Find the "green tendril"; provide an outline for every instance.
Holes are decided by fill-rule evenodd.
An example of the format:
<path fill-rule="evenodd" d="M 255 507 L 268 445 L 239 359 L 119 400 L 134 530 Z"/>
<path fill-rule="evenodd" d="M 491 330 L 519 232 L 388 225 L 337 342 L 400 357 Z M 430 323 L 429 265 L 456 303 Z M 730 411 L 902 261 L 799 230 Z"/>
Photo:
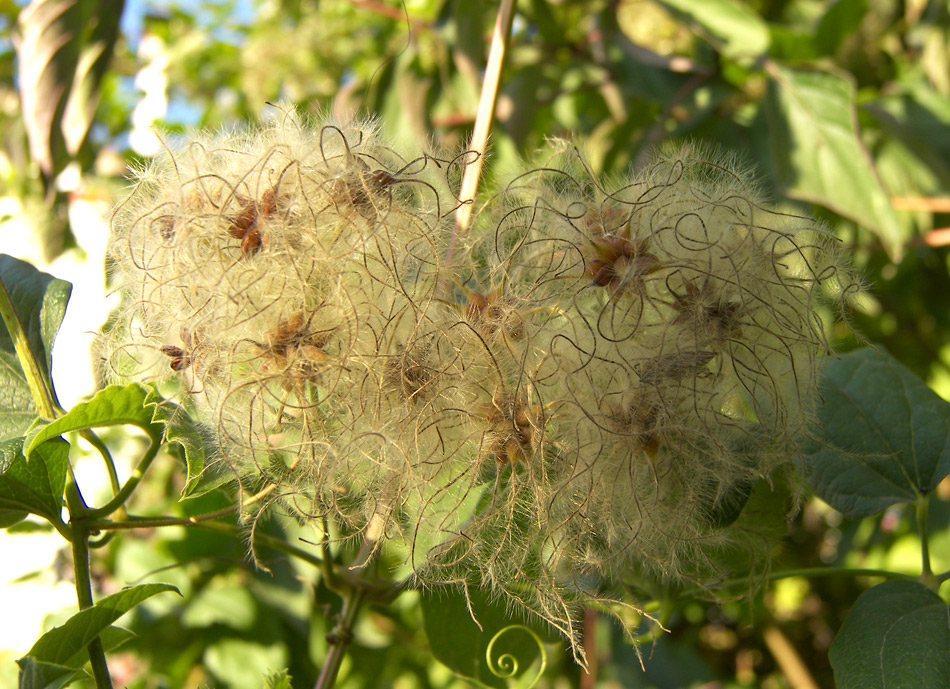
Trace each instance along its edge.
<path fill-rule="evenodd" d="M 547 659 L 545 650 L 542 642 L 538 635 L 528 627 L 521 625 L 509 625 L 497 632 L 490 640 L 486 650 L 486 659 L 490 672 L 495 676 L 502 679 L 512 679 L 518 674 L 519 666 L 517 658 L 512 653 L 504 653 L 498 656 L 497 661 L 493 660 L 493 650 L 496 642 L 502 635 L 511 630 L 522 630 L 531 636 L 537 645 L 540 653 L 540 665 L 537 676 L 526 688 L 531 689 L 538 683 L 546 668 Z"/>

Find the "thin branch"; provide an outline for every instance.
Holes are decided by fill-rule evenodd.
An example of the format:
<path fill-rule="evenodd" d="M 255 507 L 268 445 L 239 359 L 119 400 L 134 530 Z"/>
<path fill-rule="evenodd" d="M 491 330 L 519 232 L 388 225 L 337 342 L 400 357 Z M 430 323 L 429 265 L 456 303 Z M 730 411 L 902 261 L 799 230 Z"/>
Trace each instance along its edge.
<path fill-rule="evenodd" d="M 102 507 L 90 510 L 85 516 L 92 519 L 109 516 L 116 511 L 123 508 L 126 502 L 141 481 L 150 465 L 156 457 L 161 446 L 159 438 L 151 438 L 151 443 L 137 466 L 121 489 Z"/>
<path fill-rule="evenodd" d="M 387 5 L 377 0 L 349 0 L 352 6 L 389 18 L 397 20 L 402 20 L 407 18 L 403 10 L 397 7 Z M 431 27 L 431 22 L 418 18 L 408 17 L 409 20 L 416 29 L 423 28 L 427 29 Z"/>
<path fill-rule="evenodd" d="M 475 198 L 487 148 L 487 143 L 496 105 L 501 73 L 511 29 L 515 4 L 515 0 L 501 0 L 496 20 L 473 131 L 470 149 L 478 154 L 476 159 L 464 169 L 459 198 L 461 204 L 455 216 L 455 225 L 446 253 L 446 265 L 451 266 L 456 245 L 466 233 L 471 225 Z M 445 286 L 442 282 L 439 291 Z"/>
<path fill-rule="evenodd" d="M 103 459 L 108 475 L 111 488 L 114 494 L 120 490 L 120 485 L 114 461 L 110 451 L 96 433 L 90 429 L 84 429 L 79 432 L 79 436 L 88 442 L 100 455 Z"/>
<path fill-rule="evenodd" d="M 583 624 L 584 628 L 583 636 L 584 654 L 587 660 L 587 666 L 580 676 L 580 689 L 594 689 L 597 678 L 598 655 L 596 639 L 597 631 L 597 611 L 591 607 L 585 607 L 584 612 Z"/>
<path fill-rule="evenodd" d="M 950 213 L 950 198 L 946 197 L 895 196 L 891 198 L 891 206 L 896 210 L 929 212 L 932 213 Z"/>
<path fill-rule="evenodd" d="M 789 685 L 798 689 L 820 689 L 797 651 L 781 630 L 775 624 L 770 624 L 763 631 L 763 639 L 771 654 L 776 661 L 788 681 Z"/>

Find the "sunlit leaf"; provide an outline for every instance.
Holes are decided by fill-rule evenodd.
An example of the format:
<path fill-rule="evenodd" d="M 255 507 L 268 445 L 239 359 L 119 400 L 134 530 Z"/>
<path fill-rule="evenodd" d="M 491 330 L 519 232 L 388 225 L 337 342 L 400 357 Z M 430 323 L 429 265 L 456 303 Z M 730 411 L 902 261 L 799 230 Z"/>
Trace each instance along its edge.
<path fill-rule="evenodd" d="M 9 316 L 16 319 L 15 327 L 22 331 L 30 355 L 42 384 L 52 391 L 51 368 L 53 342 L 61 325 L 72 287 L 69 283 L 37 270 L 28 263 L 12 257 L 0 254 L 0 280 L 15 313 Z M 0 386 L 3 390 L 0 400 L 0 441 L 21 436 L 36 417 L 37 413 L 29 381 L 20 364 L 9 329 L 0 326 Z"/>
<path fill-rule="evenodd" d="M 264 685 L 265 689 L 293 689 L 292 684 L 292 678 L 286 669 L 281 671 L 269 673 L 264 677 Z"/>
<path fill-rule="evenodd" d="M 206 628 L 218 623 L 238 630 L 251 631 L 254 626 L 258 605 L 252 593 L 245 587 L 233 585 L 222 585 L 220 586 L 209 586 L 202 589 L 189 600 L 182 614 L 181 621 L 186 628 Z"/>
<path fill-rule="evenodd" d="M 24 117 L 32 156 L 47 180 L 52 180 L 78 151 L 90 127 L 98 96 L 99 86 L 118 35 L 119 21 L 124 4 L 123 0 L 34 0 L 20 14 L 18 20 L 20 36 L 17 53 L 19 68 L 18 80 Z"/>
<path fill-rule="evenodd" d="M 129 588 L 101 599 L 93 606 L 75 614 L 61 626 L 53 628 L 38 639 L 24 658 L 17 661 L 22 668 L 27 659 L 36 662 L 64 665 L 70 662 L 76 662 L 83 650 L 116 620 L 137 605 L 147 599 L 162 592 L 177 591 L 175 587 L 165 584 L 146 584 Z"/>
<path fill-rule="evenodd" d="M 136 426 L 147 432 L 151 438 L 158 439 L 162 436 L 163 426 L 152 421 L 154 410 L 150 403 L 153 390 L 140 384 L 134 383 L 126 386 L 112 385 L 98 392 L 90 401 L 77 404 L 68 413 L 49 423 L 39 426 L 28 435 L 28 444 L 25 451 L 28 457 L 43 443 L 64 433 L 89 428 L 128 424 Z"/>
<path fill-rule="evenodd" d="M 733 0 L 661 0 L 662 4 L 687 17 L 700 26 L 712 37 L 723 56 L 732 59 L 759 56 L 768 49 L 770 38 L 767 24 L 759 15 L 744 4 Z"/>
<path fill-rule="evenodd" d="M 265 674 L 287 666 L 288 658 L 287 650 L 282 644 L 266 644 L 255 641 L 230 637 L 218 640 L 212 643 L 204 654 L 204 662 L 209 671 L 222 683 L 218 686 L 227 686 L 236 689 L 259 689 L 262 685 L 262 678 Z"/>
<path fill-rule="evenodd" d="M 789 196 L 822 205 L 873 231 L 893 256 L 900 255 L 902 241 L 896 215 L 859 136 L 855 106 L 855 89 L 852 77 L 839 73 L 815 68 L 791 67 L 773 63 L 766 104 L 771 130 L 772 154 L 777 178 Z"/>

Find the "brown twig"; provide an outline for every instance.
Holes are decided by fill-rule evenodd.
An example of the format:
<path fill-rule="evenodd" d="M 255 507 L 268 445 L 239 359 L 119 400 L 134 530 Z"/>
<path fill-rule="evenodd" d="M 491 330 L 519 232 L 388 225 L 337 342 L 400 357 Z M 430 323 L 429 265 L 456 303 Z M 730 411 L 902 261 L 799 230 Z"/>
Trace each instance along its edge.
<path fill-rule="evenodd" d="M 584 651 L 587 661 L 586 669 L 581 673 L 579 689 L 594 689 L 597 678 L 597 665 L 598 659 L 596 635 L 597 631 L 597 611 L 587 606 L 584 610 L 583 627 L 583 639 Z"/>

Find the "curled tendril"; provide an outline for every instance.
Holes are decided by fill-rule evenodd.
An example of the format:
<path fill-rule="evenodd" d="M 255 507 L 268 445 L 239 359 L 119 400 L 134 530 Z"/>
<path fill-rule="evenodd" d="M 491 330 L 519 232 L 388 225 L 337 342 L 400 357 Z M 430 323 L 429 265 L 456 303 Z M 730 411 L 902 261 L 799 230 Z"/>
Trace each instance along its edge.
<path fill-rule="evenodd" d="M 540 652 L 540 665 L 536 678 L 528 685 L 527 689 L 532 689 L 537 683 L 545 671 L 547 658 L 543 643 L 536 633 L 524 625 L 509 625 L 497 632 L 490 640 L 486 650 L 486 659 L 489 669 L 493 675 L 502 679 L 512 679 L 518 674 L 519 664 L 517 659 L 512 653 L 503 653 L 494 660 L 492 655 L 495 643 L 505 633 L 512 630 L 521 630 L 530 635 L 537 645 Z"/>

